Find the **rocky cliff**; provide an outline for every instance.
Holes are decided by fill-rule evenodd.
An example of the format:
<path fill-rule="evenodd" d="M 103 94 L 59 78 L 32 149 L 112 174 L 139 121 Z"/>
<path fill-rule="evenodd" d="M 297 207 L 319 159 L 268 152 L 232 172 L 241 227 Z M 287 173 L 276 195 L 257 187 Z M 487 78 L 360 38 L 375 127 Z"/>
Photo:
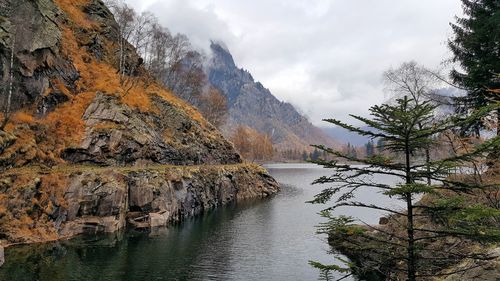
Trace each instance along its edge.
<path fill-rule="evenodd" d="M 70 237 L 80 234 L 89 234 L 113 232 L 128 226 L 136 228 L 148 228 L 166 225 L 173 222 L 179 222 L 184 219 L 239 200 L 266 197 L 278 191 L 278 186 L 265 170 L 257 166 L 243 164 L 235 165 L 168 166 L 160 165 L 141 167 L 128 167 L 62 166 L 46 169 L 29 168 L 13 169 L 3 174 L 0 183 L 0 240 L 3 244 L 40 242 Z"/>
<path fill-rule="evenodd" d="M 212 55 L 207 67 L 207 71 L 210 83 L 220 89 L 228 97 L 229 119 L 225 129 L 228 133 L 233 130 L 229 129 L 239 125 L 246 125 L 260 132 L 270 135 L 276 147 L 283 150 L 309 148 L 309 144 L 322 144 L 333 147 L 337 143 L 320 129 L 314 126 L 289 103 L 280 101 L 267 89 L 259 82 L 255 81 L 249 72 L 236 66 L 232 56 L 226 48 L 216 43 L 211 43 Z"/>
<path fill-rule="evenodd" d="M 119 46 L 120 33 L 112 14 L 100 0 L 0 0 L 0 77 L 4 94 L 10 89 L 10 74 L 12 68 L 12 115 L 0 115 L 0 122 L 8 118 L 8 122 L 0 133 L 0 244 L 53 240 L 86 232 L 109 232 L 131 225 L 137 227 L 148 227 L 167 224 L 240 199 L 266 196 L 278 190 L 276 182 L 258 167 L 244 164 L 230 143 L 194 109 L 156 83 L 142 66 L 142 60 L 131 45 Z M 3 112 L 7 107 L 6 95 L 2 95 L 0 106 Z M 123 64 L 118 62 L 123 49 Z"/>

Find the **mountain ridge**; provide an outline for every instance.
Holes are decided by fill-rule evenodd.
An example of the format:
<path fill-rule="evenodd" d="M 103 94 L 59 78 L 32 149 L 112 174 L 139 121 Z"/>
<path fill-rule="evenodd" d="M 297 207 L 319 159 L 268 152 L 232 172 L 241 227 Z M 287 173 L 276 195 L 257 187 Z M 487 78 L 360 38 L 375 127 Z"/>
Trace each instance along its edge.
<path fill-rule="evenodd" d="M 259 82 L 254 80 L 250 72 L 238 67 L 229 51 L 218 43 L 212 41 L 210 47 L 212 52 L 207 67 L 207 75 L 210 83 L 221 90 L 228 100 L 229 115 L 227 124 L 223 128 L 223 132 L 227 135 L 240 125 L 244 125 L 271 136 L 274 146 L 279 150 L 309 150 L 311 144 L 320 144 L 337 147 L 338 143 L 319 128 L 314 126 L 310 121 L 296 110 L 292 104 L 279 100 L 266 88 Z"/>

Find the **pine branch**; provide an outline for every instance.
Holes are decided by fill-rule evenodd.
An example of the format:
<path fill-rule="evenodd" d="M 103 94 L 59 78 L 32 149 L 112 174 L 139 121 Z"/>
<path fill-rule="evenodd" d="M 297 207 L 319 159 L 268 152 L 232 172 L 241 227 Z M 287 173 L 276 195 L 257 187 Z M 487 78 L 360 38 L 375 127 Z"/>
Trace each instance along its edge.
<path fill-rule="evenodd" d="M 326 168 L 334 169 L 339 172 L 347 172 L 352 171 L 361 173 L 359 175 L 377 174 L 381 174 L 390 175 L 402 178 L 405 176 L 401 173 L 391 172 L 389 171 L 392 170 L 403 171 L 399 165 L 394 165 L 388 164 L 385 166 L 375 161 L 371 161 L 366 159 L 361 159 L 348 156 L 340 152 L 331 152 L 331 154 L 338 156 L 347 160 L 352 161 L 358 162 L 366 165 L 370 165 L 369 167 L 365 167 L 361 168 L 351 165 L 347 164 L 340 164 L 336 161 L 329 161 L 321 159 L 308 161 L 309 162 L 320 165 Z M 391 169 L 392 166 L 395 169 Z"/>
<path fill-rule="evenodd" d="M 359 202 L 353 202 L 344 202 L 336 204 L 324 210 L 331 210 L 335 209 L 339 207 L 347 206 L 352 207 L 359 207 L 372 209 L 379 210 L 387 211 L 387 212 L 403 216 L 406 216 L 406 214 L 401 212 L 396 211 L 391 209 L 371 204 L 367 204 Z"/>
<path fill-rule="evenodd" d="M 359 134 L 360 135 L 365 136 L 369 136 L 373 139 L 376 138 L 383 138 L 393 140 L 398 140 L 397 138 L 392 136 L 380 133 L 370 131 L 361 129 L 360 127 L 355 127 L 342 122 L 342 121 L 335 119 L 323 119 L 323 121 L 336 125 L 345 129 L 351 132 L 354 132 Z M 350 115 L 353 117 L 361 121 L 365 120 L 370 122 L 369 120 L 358 116 L 356 116 Z M 376 129 L 375 125 L 376 127 L 376 124 L 371 124 L 375 126 L 370 126 Z M 367 123 L 367 125 L 371 125 L 369 124 Z"/>

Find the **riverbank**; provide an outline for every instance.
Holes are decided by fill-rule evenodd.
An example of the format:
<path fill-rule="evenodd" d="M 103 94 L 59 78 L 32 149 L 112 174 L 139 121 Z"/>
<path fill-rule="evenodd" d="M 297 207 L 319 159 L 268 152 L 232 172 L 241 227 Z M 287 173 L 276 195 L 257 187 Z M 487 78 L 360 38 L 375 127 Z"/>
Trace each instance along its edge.
<path fill-rule="evenodd" d="M 210 165 L 188 166 L 162 165 L 115 167 L 83 166 L 73 165 L 48 168 L 34 166 L 8 170 L 1 174 L 0 187 L 0 246 L 51 241 L 73 237 L 80 234 L 90 234 L 115 232 L 128 226 L 136 228 L 151 228 L 181 221 L 188 217 L 192 217 L 238 200 L 266 197 L 277 192 L 279 188 L 278 184 L 262 167 L 251 164 L 234 164 L 232 165 Z"/>
<path fill-rule="evenodd" d="M 325 187 L 320 185 L 310 185 L 313 180 L 325 173 L 324 168 L 310 164 L 282 164 L 266 166 L 268 173 L 280 183 L 281 189 L 277 194 L 261 199 L 241 200 L 174 224 L 145 231 L 126 230 L 110 234 L 78 236 L 72 239 L 50 243 L 34 244 L 6 248 L 6 264 L 0 268 L 0 280 L 50 281 L 83 280 L 131 281 L 140 280 L 221 280 L 236 281 L 257 280 L 266 281 L 317 280 L 319 272 L 308 264 L 308 260 L 315 260 L 331 264 L 333 257 L 327 253 L 326 236 L 315 234 L 315 228 L 323 219 L 316 214 L 321 210 L 322 206 L 304 203 Z M 378 221 L 379 215 L 368 211 L 358 215 L 371 223 Z M 369 194 L 370 198 L 378 194 Z"/>
<path fill-rule="evenodd" d="M 406 216 L 394 214 L 380 218 L 379 224 L 346 226 L 345 231 L 329 232 L 328 237 L 328 242 L 334 252 L 347 256 L 357 267 L 355 273 L 359 278 L 371 280 L 406 280 L 405 268 L 406 264 L 403 258 L 397 259 L 386 255 L 387 251 L 399 252 L 402 243 L 407 243 L 397 239 L 399 234 L 406 232 Z M 459 235 L 448 235 L 443 239 L 438 234 L 435 239 L 428 239 L 424 247 L 431 255 L 423 253 L 422 259 L 426 261 L 425 276 L 420 276 L 418 280 L 429 281 L 444 280 L 448 281 L 471 280 L 497 281 L 500 274 L 500 248 L 498 242 L 483 243 L 469 239 L 465 239 Z M 415 228 L 437 230 L 441 228 L 439 219 L 431 216 L 420 209 L 416 213 Z M 428 206 L 445 198 L 452 198 L 452 193 L 442 192 L 442 193 L 423 196 L 418 204 Z M 482 190 L 470 193 L 462 204 L 473 205 L 486 199 L 488 190 Z M 388 249 L 380 252 L 373 248 L 374 241 L 384 241 Z M 495 221 L 491 221 L 487 224 L 499 224 Z"/>

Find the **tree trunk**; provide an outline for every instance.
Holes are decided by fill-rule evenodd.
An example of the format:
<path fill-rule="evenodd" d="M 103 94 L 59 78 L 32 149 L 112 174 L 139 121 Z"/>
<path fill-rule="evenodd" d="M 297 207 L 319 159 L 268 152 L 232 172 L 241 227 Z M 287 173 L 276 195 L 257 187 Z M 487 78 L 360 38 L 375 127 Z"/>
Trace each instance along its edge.
<path fill-rule="evenodd" d="M 406 196 L 407 208 L 407 234 L 408 238 L 407 253 L 408 254 L 407 269 L 408 270 L 407 275 L 408 281 L 416 281 L 416 263 L 414 239 L 413 211 L 412 198 L 412 194 L 407 192 Z M 410 155 L 410 149 L 407 141 L 405 147 L 406 173 L 406 184 L 414 183 L 411 176 Z"/>
<path fill-rule="evenodd" d="M 10 117 L 11 105 L 12 96 L 13 88 L 13 77 L 14 59 L 15 39 L 16 41 L 15 35 L 13 36 L 11 47 L 11 52 L 9 70 L 9 84 L 6 107 L 4 111 L 4 119 L 0 127 L 3 131 L 3 129 L 7 123 Z"/>
<path fill-rule="evenodd" d="M 119 49 L 120 47 L 119 54 L 119 66 L 120 80 L 120 84 L 123 85 L 124 63 L 124 45 L 123 32 L 120 26 L 119 39 Z"/>
<path fill-rule="evenodd" d="M 497 136 L 500 136 L 500 108 L 498 109 L 497 110 L 497 129 L 496 127 L 497 131 Z"/>
<path fill-rule="evenodd" d="M 426 162 L 427 180 L 427 185 L 430 186 L 431 186 L 431 182 L 430 167 L 430 152 L 429 148 L 426 148 L 425 151 Z"/>

